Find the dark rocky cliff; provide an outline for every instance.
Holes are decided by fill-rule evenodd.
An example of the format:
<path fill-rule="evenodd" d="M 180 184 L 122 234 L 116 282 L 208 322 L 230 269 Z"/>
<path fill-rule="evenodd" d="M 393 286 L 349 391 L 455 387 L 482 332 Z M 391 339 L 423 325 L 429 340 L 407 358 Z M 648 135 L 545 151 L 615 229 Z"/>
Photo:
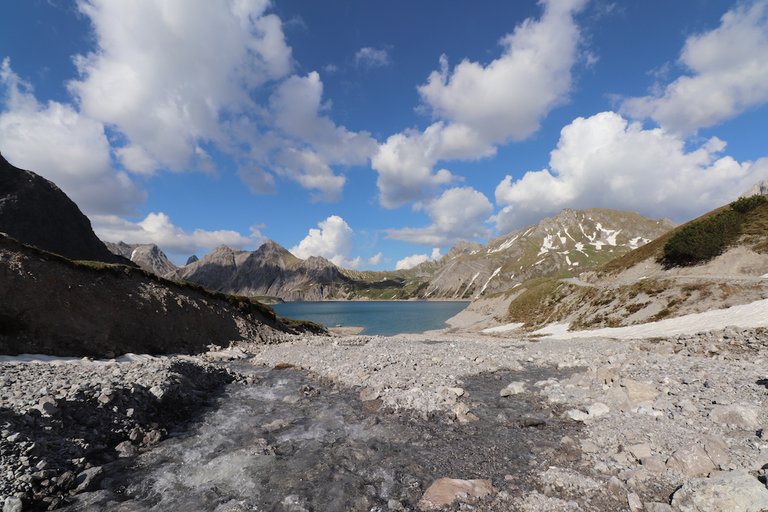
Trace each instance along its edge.
<path fill-rule="evenodd" d="M 116 263 L 131 264 L 127 260 L 110 252 L 103 243 L 94 234 L 89 220 L 72 200 L 53 183 L 32 172 L 16 168 L 0 154 L 0 230 L 23 243 L 76 260 L 89 260 Z"/>

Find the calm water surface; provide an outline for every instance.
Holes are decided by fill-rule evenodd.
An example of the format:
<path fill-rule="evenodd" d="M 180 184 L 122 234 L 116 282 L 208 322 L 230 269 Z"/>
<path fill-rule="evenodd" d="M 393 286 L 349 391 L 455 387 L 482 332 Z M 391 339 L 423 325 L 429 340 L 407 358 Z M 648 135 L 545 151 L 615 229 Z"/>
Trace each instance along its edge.
<path fill-rule="evenodd" d="M 398 302 L 384 301 L 334 301 L 330 302 L 297 302 L 278 304 L 272 306 L 279 315 L 291 318 L 309 320 L 331 327 L 338 326 L 364 326 L 363 333 L 373 335 L 393 335 L 401 333 L 414 333 L 446 327 L 445 321 L 460 312 L 469 304 L 465 301 L 402 301 Z"/>

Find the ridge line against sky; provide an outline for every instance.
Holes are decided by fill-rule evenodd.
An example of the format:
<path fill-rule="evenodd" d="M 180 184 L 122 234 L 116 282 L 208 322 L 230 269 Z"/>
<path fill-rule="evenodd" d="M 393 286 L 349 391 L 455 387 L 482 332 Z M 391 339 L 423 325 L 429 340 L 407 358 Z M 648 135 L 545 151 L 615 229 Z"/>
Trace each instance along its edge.
<path fill-rule="evenodd" d="M 269 237 L 303 258 L 319 255 L 347 268 L 402 269 L 439 257 L 459 240 L 487 241 L 566 209 L 600 207 L 633 210 L 650 217 L 684 221 L 731 200 L 768 175 L 768 58 L 768 0 L 721 2 L 694 1 L 625 3 L 596 0 L 488 1 L 481 10 L 471 2 L 303 2 L 299 0 L 136 0 L 131 2 L 34 0 L 3 5 L 0 20 L 0 150 L 13 165 L 33 170 L 58 184 L 88 215 L 102 240 L 157 244 L 178 263 L 222 245 L 252 250 Z"/>

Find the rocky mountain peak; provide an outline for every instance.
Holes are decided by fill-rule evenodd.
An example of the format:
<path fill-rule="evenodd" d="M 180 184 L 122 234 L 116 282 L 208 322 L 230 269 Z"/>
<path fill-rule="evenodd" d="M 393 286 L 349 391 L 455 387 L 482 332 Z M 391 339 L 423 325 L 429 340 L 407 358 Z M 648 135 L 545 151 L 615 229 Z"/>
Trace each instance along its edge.
<path fill-rule="evenodd" d="M 605 209 L 590 209 L 584 210 L 566 209 L 552 217 L 546 218 L 535 224 L 490 241 L 487 246 L 464 244 L 455 247 L 440 263 L 429 283 L 426 293 L 427 297 L 473 298 L 481 295 L 510 289 L 530 278 L 557 275 L 576 275 L 644 244 L 672 228 L 671 223 L 648 219 L 636 213 Z"/>
<path fill-rule="evenodd" d="M 154 244 L 128 244 L 121 241 L 116 243 L 109 242 L 105 242 L 108 249 L 113 253 L 129 259 L 131 262 L 135 263 L 141 268 L 157 275 L 162 276 L 174 271 L 177 267 L 172 263 L 158 246 Z"/>
<path fill-rule="evenodd" d="M 187 260 L 185 264 L 185 266 L 196 262 L 200 260 L 199 259 L 197 255 L 193 254 Z"/>
<path fill-rule="evenodd" d="M 761 180 L 753 185 L 753 186 L 742 195 L 744 197 L 748 197 L 756 195 L 768 195 L 768 180 Z"/>

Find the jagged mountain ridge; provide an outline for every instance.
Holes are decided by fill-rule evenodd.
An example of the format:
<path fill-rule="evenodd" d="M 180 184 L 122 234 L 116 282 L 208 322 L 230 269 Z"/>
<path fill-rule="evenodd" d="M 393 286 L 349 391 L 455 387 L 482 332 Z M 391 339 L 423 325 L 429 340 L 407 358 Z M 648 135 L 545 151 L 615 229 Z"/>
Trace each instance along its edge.
<path fill-rule="evenodd" d="M 127 244 L 121 241 L 116 243 L 110 242 L 104 242 L 107 247 L 112 253 L 126 258 L 135 263 L 143 269 L 160 276 L 164 276 L 175 271 L 178 267 L 171 262 L 163 251 L 155 244 Z"/>
<path fill-rule="evenodd" d="M 210 289 L 242 295 L 278 297 L 287 300 L 368 299 L 469 299 L 509 289 L 529 278 L 548 275 L 569 276 L 593 267 L 643 244 L 672 228 L 671 222 L 650 220 L 634 213 L 611 210 L 594 209 L 581 211 L 565 210 L 555 217 L 543 220 L 538 224 L 493 240 L 486 247 L 478 243 L 460 242 L 438 261 L 428 262 L 406 271 L 359 271 L 340 268 L 324 258 L 313 257 L 303 261 L 272 240 L 253 251 L 236 250 L 222 246 L 203 258 L 169 274 L 168 278 L 192 281 Z"/>
<path fill-rule="evenodd" d="M 418 270 L 432 273 L 425 291 L 425 298 L 454 298 L 469 299 L 510 289 L 531 278 L 547 276 L 574 276 L 638 247 L 663 234 L 674 226 L 669 220 L 652 220 L 635 213 L 605 209 L 580 210 L 566 209 L 554 217 L 544 219 L 537 224 L 492 240 L 485 246 L 469 243 L 458 244 L 436 264 L 431 261 Z"/>
<path fill-rule="evenodd" d="M 324 258 L 312 257 L 302 261 L 274 241 L 267 241 L 255 251 L 236 250 L 222 245 L 199 260 L 177 270 L 169 275 L 172 279 L 187 280 L 201 285 L 209 289 L 246 296 L 269 296 L 278 297 L 284 300 L 318 300 L 346 297 L 353 280 L 332 263 Z"/>

